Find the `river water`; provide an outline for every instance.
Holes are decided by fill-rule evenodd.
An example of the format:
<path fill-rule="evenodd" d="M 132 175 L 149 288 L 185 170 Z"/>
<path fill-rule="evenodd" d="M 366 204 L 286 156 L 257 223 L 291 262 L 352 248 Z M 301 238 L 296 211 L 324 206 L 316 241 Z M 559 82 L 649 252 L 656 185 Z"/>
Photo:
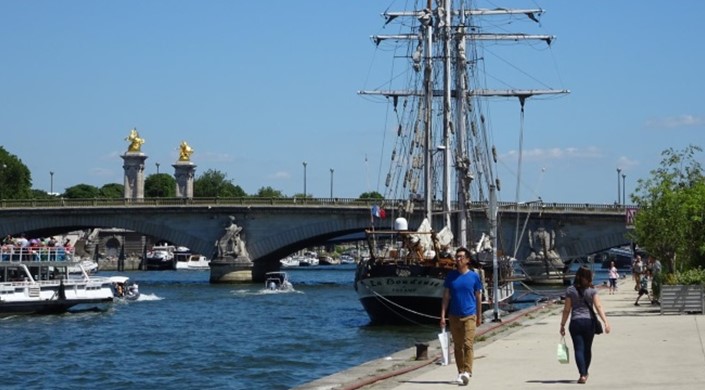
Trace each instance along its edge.
<path fill-rule="evenodd" d="M 3 358 L 0 385 L 3 389 L 148 388 L 189 389 L 198 388 L 221 389 L 288 389 L 435 338 L 439 328 L 433 326 L 399 327 L 371 327 L 353 288 L 354 269 L 346 266 L 287 269 L 296 291 L 284 293 L 265 291 L 260 284 L 236 285 L 213 285 L 208 282 L 210 272 L 168 271 L 141 271 L 122 273 L 139 283 L 142 295 L 138 301 L 114 304 L 108 311 L 44 316 L 18 316 L 0 319 L 0 341 Z M 532 294 L 521 293 L 522 297 L 530 301 Z M 101 277 L 118 273 L 101 272 Z"/>

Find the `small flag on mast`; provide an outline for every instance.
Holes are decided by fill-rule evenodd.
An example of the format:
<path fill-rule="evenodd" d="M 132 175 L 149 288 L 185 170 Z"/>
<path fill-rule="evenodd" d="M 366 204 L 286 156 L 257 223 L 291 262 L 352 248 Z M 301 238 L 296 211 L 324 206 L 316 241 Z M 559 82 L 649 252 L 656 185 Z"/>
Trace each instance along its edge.
<path fill-rule="evenodd" d="M 381 207 L 377 205 L 374 205 L 371 210 L 371 215 L 378 218 L 383 219 L 386 217 L 386 213 L 384 209 Z"/>

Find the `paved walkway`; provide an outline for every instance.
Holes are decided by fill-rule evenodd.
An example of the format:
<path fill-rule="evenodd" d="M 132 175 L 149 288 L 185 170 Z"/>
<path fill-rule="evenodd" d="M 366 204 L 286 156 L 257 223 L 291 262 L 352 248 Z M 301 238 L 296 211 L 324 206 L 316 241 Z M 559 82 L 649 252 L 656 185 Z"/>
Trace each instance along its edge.
<path fill-rule="evenodd" d="M 600 295 L 612 329 L 612 333 L 596 336 L 593 346 L 593 359 L 587 386 L 609 389 L 705 389 L 705 315 L 660 315 L 659 307 L 650 305 L 644 296 L 639 307 L 633 305 L 636 296 L 631 279 L 622 279 L 617 295 L 609 295 L 607 290 L 601 290 Z M 559 364 L 556 359 L 556 346 L 560 339 L 559 332 L 561 305 L 553 305 L 532 314 L 521 317 L 512 323 L 512 317 L 505 318 L 503 330 L 491 339 L 476 346 L 473 378 L 468 387 L 487 389 L 554 389 L 575 388 L 578 374 L 574 361 L 572 344 L 569 335 L 566 340 L 571 352 L 571 364 Z M 408 349 L 388 358 L 378 360 L 309 384 L 300 389 L 389 389 L 404 390 L 457 388 L 455 363 L 442 367 L 436 361 L 416 369 L 422 362 L 408 363 L 413 359 L 415 349 Z M 439 356 L 438 343 L 431 343 L 428 354 L 433 358 Z M 399 361 L 395 368 L 384 369 L 394 360 Z M 410 371 L 397 376 L 394 371 Z"/>

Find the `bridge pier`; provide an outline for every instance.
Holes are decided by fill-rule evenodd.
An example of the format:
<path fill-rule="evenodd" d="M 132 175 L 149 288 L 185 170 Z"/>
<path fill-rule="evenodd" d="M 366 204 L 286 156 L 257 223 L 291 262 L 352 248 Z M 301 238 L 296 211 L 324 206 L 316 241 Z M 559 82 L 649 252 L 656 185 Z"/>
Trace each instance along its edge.
<path fill-rule="evenodd" d="M 210 265 L 210 283 L 249 283 L 253 282 L 253 271 L 254 265 L 248 258 L 241 258 L 233 259 L 231 256 L 226 258 L 223 258 L 211 260 Z"/>

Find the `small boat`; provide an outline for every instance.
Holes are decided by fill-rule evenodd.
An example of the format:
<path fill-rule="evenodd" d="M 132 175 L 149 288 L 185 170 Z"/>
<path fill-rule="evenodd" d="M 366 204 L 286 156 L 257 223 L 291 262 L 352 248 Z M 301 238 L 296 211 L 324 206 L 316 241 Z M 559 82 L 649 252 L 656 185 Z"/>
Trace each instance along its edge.
<path fill-rule="evenodd" d="M 342 254 L 339 259 L 340 260 L 340 264 L 356 264 L 356 261 L 354 257 L 350 255 L 346 254 Z"/>
<path fill-rule="evenodd" d="M 82 268 L 79 262 L 73 260 L 73 251 L 60 247 L 48 247 L 38 250 L 8 246 L 3 246 L 0 250 L 0 315 L 29 314 L 52 314 L 96 310 L 105 310 L 112 302 L 114 296 L 109 278 L 91 276 Z M 69 274 L 69 267 L 78 267 L 81 271 L 80 275 Z"/>
<path fill-rule="evenodd" d="M 121 300 L 133 301 L 138 299 L 140 295 L 139 288 L 138 284 L 134 282 L 129 280 L 129 277 L 123 276 L 113 276 L 108 279 L 111 279 L 114 296 L 116 299 Z"/>
<path fill-rule="evenodd" d="M 151 250 L 147 252 L 145 260 L 146 270 L 176 270 L 176 261 L 174 253 L 176 249 L 173 245 L 154 245 Z"/>
<path fill-rule="evenodd" d="M 281 267 L 297 267 L 300 265 L 300 261 L 297 259 L 291 256 L 287 256 L 286 258 L 280 259 Z"/>
<path fill-rule="evenodd" d="M 272 291 L 291 291 L 294 289 L 292 284 L 288 280 L 288 276 L 286 272 L 276 271 L 278 272 L 269 272 L 265 274 L 265 289 Z"/>
<path fill-rule="evenodd" d="M 176 270 L 206 270 L 210 269 L 210 260 L 202 255 L 189 253 L 182 256 L 176 254 Z"/>
<path fill-rule="evenodd" d="M 80 261 L 80 268 L 78 265 L 69 267 L 69 273 L 74 274 L 81 274 L 82 270 L 89 274 L 95 274 L 98 270 L 99 266 L 97 262 L 93 260 L 85 259 Z"/>

